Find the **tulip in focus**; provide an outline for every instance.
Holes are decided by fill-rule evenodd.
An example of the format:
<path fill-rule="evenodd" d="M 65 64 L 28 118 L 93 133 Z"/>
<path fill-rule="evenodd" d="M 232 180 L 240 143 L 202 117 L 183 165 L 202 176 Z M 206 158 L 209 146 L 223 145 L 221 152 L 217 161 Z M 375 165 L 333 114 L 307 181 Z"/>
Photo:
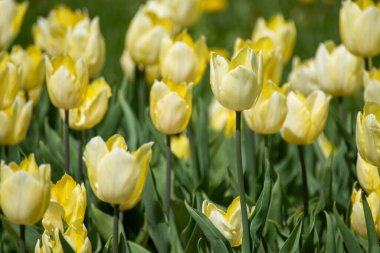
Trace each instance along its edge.
<path fill-rule="evenodd" d="M 378 195 L 380 192 L 380 178 L 379 173 L 377 167 L 367 162 L 358 154 L 357 158 L 356 169 L 357 177 L 361 187 L 362 187 L 367 194 L 369 194 L 372 192 L 376 192 Z"/>
<path fill-rule="evenodd" d="M 262 66 L 262 55 L 260 51 L 257 56 L 251 48 L 246 47 L 237 52 L 234 57 L 230 61 L 214 53 L 211 54 L 210 80 L 212 92 L 218 101 L 220 103 L 225 107 L 235 111 L 242 111 L 251 108 L 261 92 L 262 86 L 263 69 Z"/>
<path fill-rule="evenodd" d="M 18 90 L 20 86 L 21 77 L 18 69 L 16 65 L 12 63 L 8 54 L 4 52 L 0 54 L 0 110 L 4 109 L 12 104 L 17 94 Z"/>
<path fill-rule="evenodd" d="M 305 97 L 300 93 L 290 92 L 287 97 L 287 106 L 288 112 L 281 130 L 281 135 L 287 142 L 299 145 L 304 145 L 312 143 L 317 139 L 324 129 L 328 114 L 330 97 L 326 95 L 321 91 L 318 90 L 311 93 L 309 96 Z"/>
<path fill-rule="evenodd" d="M 150 115 L 155 127 L 161 132 L 167 135 L 174 135 L 183 132 L 186 128 L 189 122 L 192 110 L 192 84 L 188 85 L 184 83 L 178 84 L 171 81 L 155 81 L 151 89 L 150 96 Z"/>
<path fill-rule="evenodd" d="M 229 137 L 235 133 L 236 129 L 235 130 L 236 124 L 236 115 L 235 111 L 223 107 L 214 97 L 209 107 L 208 113 L 209 117 L 209 121 L 211 128 L 218 132 L 222 132 L 223 131 L 226 137 Z"/>
<path fill-rule="evenodd" d="M 0 205 L 4 214 L 12 223 L 22 225 L 29 225 L 34 224 L 40 220 L 48 207 L 50 195 L 50 165 L 44 164 L 38 166 L 32 153 L 18 165 L 13 162 L 7 165 L 2 160 L 0 170 Z"/>
<path fill-rule="evenodd" d="M 189 139 L 185 133 L 183 133 L 177 136 L 171 136 L 171 151 L 180 159 L 184 159 L 186 160 L 190 158 L 190 146 Z"/>
<path fill-rule="evenodd" d="M 289 85 L 292 90 L 301 93 L 306 96 L 310 95 L 314 91 L 320 89 L 318 81 L 317 76 L 314 59 L 305 60 L 304 62 L 301 62 L 299 58 L 297 57 L 293 59 L 292 66 L 292 70 L 289 75 L 288 80 Z"/>
<path fill-rule="evenodd" d="M 137 204 L 141 197 L 145 182 L 148 168 L 152 153 L 151 148 L 154 142 L 150 142 L 143 145 L 136 151 L 132 152 L 127 152 L 127 145 L 123 137 L 119 135 L 114 135 L 105 142 L 99 137 L 92 138 L 85 148 L 84 155 L 84 160 L 86 164 L 89 179 L 92 190 L 99 199 L 112 205 L 120 205 L 120 210 L 132 209 Z"/>
<path fill-rule="evenodd" d="M 28 3 L 26 2 L 18 3 L 14 0 L 0 0 L 0 9 L 2 14 L 0 17 L 0 49 L 6 48 L 17 35 L 21 27 L 23 19 L 28 7 Z"/>

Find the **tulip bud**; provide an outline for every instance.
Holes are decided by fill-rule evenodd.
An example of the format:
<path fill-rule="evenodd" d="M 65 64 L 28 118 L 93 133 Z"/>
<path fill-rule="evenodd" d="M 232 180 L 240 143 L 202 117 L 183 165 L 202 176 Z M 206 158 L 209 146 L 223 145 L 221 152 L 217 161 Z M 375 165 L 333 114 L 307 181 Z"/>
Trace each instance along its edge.
<path fill-rule="evenodd" d="M 342 2 L 342 6 L 340 10 L 340 35 L 344 44 L 351 53 L 363 57 L 373 57 L 380 54 L 380 30 L 374 28 L 380 26 L 380 6 L 376 5 L 372 0 L 362 1 L 354 1 L 348 0 Z"/>
<path fill-rule="evenodd" d="M 0 125 L 1 123 L 0 132 L 0 145 L 5 145 L 9 146 L 11 145 L 15 145 L 23 141 L 29 128 L 30 121 L 32 115 L 33 105 L 32 101 L 26 102 L 21 96 L 17 96 L 11 106 L 3 110 L 0 110 Z"/>
<path fill-rule="evenodd" d="M 262 87 L 262 78 L 263 74 L 262 61 L 262 55 L 260 51 L 257 56 L 251 48 L 246 47 L 235 54 L 235 56 L 230 61 L 214 53 L 211 54 L 210 80 L 212 91 L 217 100 L 225 107 L 235 111 L 242 111 L 250 108 L 254 103 L 260 94 Z"/>
<path fill-rule="evenodd" d="M 132 58 L 131 57 L 129 51 L 126 49 L 125 48 L 120 59 L 121 66 L 125 76 L 129 79 L 128 80 L 133 82 L 135 78 L 135 71 L 136 65 Z"/>
<path fill-rule="evenodd" d="M 37 86 L 41 86 L 44 80 L 45 75 L 45 71 L 43 55 L 40 48 L 36 46 L 30 46 L 25 50 L 19 46 L 15 46 L 12 50 L 10 58 L 19 68 L 21 73 L 21 77 L 20 88 L 27 91 L 31 90 L 37 87 Z"/>
<path fill-rule="evenodd" d="M 184 159 L 186 160 L 190 158 L 190 145 L 189 140 L 186 134 L 184 133 L 177 136 L 171 136 L 171 150 L 174 154 L 176 156 L 180 159 Z"/>
<path fill-rule="evenodd" d="M 380 94 L 380 69 L 375 69 L 374 67 L 371 71 L 367 72 L 365 72 L 364 79 L 365 90 L 364 91 L 364 100 L 367 104 L 367 102 L 372 102 L 376 103 L 380 105 L 380 97 L 377 95 Z"/>
<path fill-rule="evenodd" d="M 317 142 L 325 158 L 327 159 L 332 155 L 334 155 L 336 148 L 324 134 L 322 133 L 318 138 Z"/>
<path fill-rule="evenodd" d="M 202 11 L 202 1 L 205 1 L 203 0 L 160 0 L 163 4 L 169 7 L 171 12 L 171 17 L 174 25 L 176 26 L 177 30 L 188 27 L 194 24 L 198 19 Z"/>
<path fill-rule="evenodd" d="M 285 119 L 287 113 L 286 100 L 286 86 L 279 88 L 276 84 L 271 81 L 267 81 L 264 85 L 258 100 L 251 109 L 244 111 L 243 114 L 246 122 L 250 129 L 255 132 L 261 134 L 274 134 L 280 130 Z"/>
<path fill-rule="evenodd" d="M 69 117 L 69 122 L 70 128 L 77 130 L 83 130 L 90 129 L 101 122 L 105 115 L 108 109 L 108 103 L 111 96 L 111 88 L 107 82 L 103 78 L 99 78 L 91 83 L 88 87 L 85 97 L 80 106 L 76 108 L 70 110 Z M 61 109 L 61 117 L 64 118 L 64 113 Z"/>
<path fill-rule="evenodd" d="M 363 188 L 365 192 L 369 194 L 372 192 L 380 193 L 380 178 L 379 173 L 377 167 L 367 162 L 361 157 L 359 153 L 358 152 L 356 167 L 357 177 L 361 187 Z"/>
<path fill-rule="evenodd" d="M 319 84 L 317 78 L 314 59 L 307 60 L 301 63 L 300 59 L 298 57 L 294 57 L 292 64 L 292 70 L 289 75 L 288 82 L 291 90 L 299 92 L 306 96 L 310 95 L 314 91 L 319 89 Z"/>
<path fill-rule="evenodd" d="M 320 88 L 325 92 L 334 96 L 347 96 L 355 94 L 362 86 L 363 84 L 364 62 L 362 58 L 357 57 L 353 55 L 342 45 L 336 47 L 333 41 L 328 41 L 319 45 L 315 58 L 315 64 L 316 74 Z"/>
<path fill-rule="evenodd" d="M 86 64 L 83 58 L 79 58 L 75 63 L 70 56 L 65 55 L 62 55 L 55 57 L 52 61 L 46 56 L 46 80 L 49 97 L 54 106 L 66 110 L 75 108 L 80 106 L 85 97 L 88 83 L 88 72 Z"/>
<path fill-rule="evenodd" d="M 227 7 L 228 4 L 228 0 L 203 0 L 202 3 L 203 4 L 202 7 L 205 12 L 209 12 L 212 13 L 224 11 Z"/>
<path fill-rule="evenodd" d="M 150 85 L 154 83 L 155 80 L 159 80 L 161 77 L 161 73 L 160 69 L 159 64 L 153 64 L 155 65 L 151 65 L 145 66 L 144 72 L 145 76 L 145 82 Z"/>
<path fill-rule="evenodd" d="M 4 109 L 12 104 L 17 94 L 20 84 L 20 75 L 18 69 L 15 64 L 10 61 L 10 56 L 6 53 L 0 53 L 0 110 Z"/>
<path fill-rule="evenodd" d="M 212 129 L 218 132 L 222 132 L 222 130 L 227 138 L 234 134 L 236 130 L 236 115 L 235 111 L 228 109 L 224 107 L 214 98 L 213 98 L 208 110 L 209 119 L 209 123 Z"/>
<path fill-rule="evenodd" d="M 50 165 L 43 164 L 38 167 L 33 154 L 26 158 L 18 165 L 13 162 L 7 165 L 2 160 L 0 170 L 0 198 L 2 211 L 14 224 L 30 225 L 39 221 L 48 207 L 50 194 Z"/>
<path fill-rule="evenodd" d="M 187 85 L 184 83 L 179 84 L 169 81 L 162 82 L 160 81 L 155 81 L 151 89 L 150 96 L 150 112 L 151 118 L 156 128 L 161 132 L 167 135 L 174 135 L 183 132 L 187 126 L 192 112 L 192 85 Z"/>
<path fill-rule="evenodd" d="M 17 1 L 11 0 L 2 0 L 0 3 L 0 9 L 2 13 L 0 17 L 0 49 L 3 49 L 7 47 L 18 33 L 22 24 L 23 19 L 25 14 L 28 7 L 28 3 L 26 2 L 21 3 L 17 3 Z"/>
<path fill-rule="evenodd" d="M 328 114 L 330 97 L 325 95 L 322 91 L 317 90 L 312 93 L 307 97 L 306 97 L 299 93 L 290 92 L 287 97 L 287 106 L 288 112 L 281 130 L 281 135 L 287 142 L 299 145 L 304 145 L 312 143 L 317 139 L 324 129 Z"/>
<path fill-rule="evenodd" d="M 197 84 L 201 79 L 205 70 L 208 52 L 207 45 L 203 36 L 194 43 L 191 37 L 185 32 L 180 34 L 173 40 L 169 38 L 163 38 L 160 55 L 160 67 L 163 79 L 170 79 L 177 83 L 185 82 L 189 83 L 190 82 Z"/>
<path fill-rule="evenodd" d="M 114 135 L 105 142 L 99 137 L 92 138 L 85 148 L 84 155 L 84 160 L 86 164 L 89 179 L 92 190 L 99 199 L 112 205 L 120 205 L 121 210 L 131 209 L 137 204 L 140 199 L 145 182 L 148 168 L 152 153 L 151 149 L 153 142 L 147 143 L 141 146 L 138 150 L 131 153 L 127 151 L 127 145 L 123 137 L 119 135 Z"/>
<path fill-rule="evenodd" d="M 268 37 L 272 38 L 276 48 L 282 53 L 282 59 L 284 63 L 288 62 L 292 55 L 296 40 L 296 29 L 295 25 L 293 21 L 286 21 L 282 15 L 283 14 L 276 14 L 266 22 L 262 17 L 258 19 L 254 28 L 252 36 L 252 40 L 256 41 L 263 37 Z"/>

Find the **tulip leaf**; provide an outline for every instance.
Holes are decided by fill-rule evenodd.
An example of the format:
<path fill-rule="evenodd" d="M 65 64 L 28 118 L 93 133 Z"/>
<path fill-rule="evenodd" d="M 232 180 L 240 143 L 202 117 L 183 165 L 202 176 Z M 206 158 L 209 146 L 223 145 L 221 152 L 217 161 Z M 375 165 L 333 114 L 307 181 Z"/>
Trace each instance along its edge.
<path fill-rule="evenodd" d="M 368 244 L 368 253 L 375 253 L 380 252 L 380 248 L 378 244 L 378 238 L 376 232 L 374 223 L 371 211 L 368 202 L 364 193 L 363 191 L 362 196 L 363 207 L 365 216 L 365 217 L 367 232 Z"/>
<path fill-rule="evenodd" d="M 92 247 L 92 251 L 93 253 L 97 253 L 101 251 L 102 247 L 102 244 L 100 236 L 96 229 L 95 230 L 94 226 L 88 234 L 88 237 L 91 243 Z"/>
<path fill-rule="evenodd" d="M 93 218 L 95 227 L 96 229 L 99 233 L 103 240 L 107 240 L 113 233 L 113 216 L 110 215 L 103 212 L 99 209 L 93 204 L 91 204 L 91 217 Z M 123 235 L 124 233 L 123 227 L 119 220 L 119 232 L 120 230 Z"/>
<path fill-rule="evenodd" d="M 302 227 L 302 221 L 301 219 L 291 233 L 289 237 L 281 248 L 279 252 L 282 253 L 293 253 L 298 252 L 298 250 L 300 246 L 300 242 Z"/>
<path fill-rule="evenodd" d="M 326 217 L 327 228 L 326 241 L 326 252 L 333 253 L 337 252 L 335 251 L 336 247 L 335 242 L 335 235 L 334 230 L 332 226 L 331 218 L 327 212 L 325 210 L 324 213 Z"/>
<path fill-rule="evenodd" d="M 124 118 L 127 128 L 128 141 L 128 145 L 130 145 L 130 149 L 134 150 L 135 149 L 137 148 L 139 132 L 138 121 L 129 105 L 125 99 L 123 94 L 120 92 L 118 93 L 118 98 L 125 118 Z"/>
<path fill-rule="evenodd" d="M 75 251 L 74 250 L 66 240 L 62 234 L 63 233 L 59 233 L 60 241 L 63 251 L 63 252 L 68 253 L 75 253 Z"/>
<path fill-rule="evenodd" d="M 141 246 L 133 242 L 129 241 L 128 242 L 130 248 L 130 252 L 133 253 L 149 253 L 151 252 Z"/>
<path fill-rule="evenodd" d="M 233 251 L 229 243 L 226 239 L 221 233 L 204 214 L 190 206 L 185 202 L 186 207 L 190 214 L 197 223 L 204 234 L 208 240 L 214 252 L 222 253 L 227 252 L 231 253 Z"/>

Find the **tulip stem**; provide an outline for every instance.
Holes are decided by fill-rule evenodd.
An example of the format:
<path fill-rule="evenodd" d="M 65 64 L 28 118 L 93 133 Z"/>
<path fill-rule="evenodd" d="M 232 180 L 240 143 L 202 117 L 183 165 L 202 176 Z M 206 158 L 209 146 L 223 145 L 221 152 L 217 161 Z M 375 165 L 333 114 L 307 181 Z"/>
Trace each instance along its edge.
<path fill-rule="evenodd" d="M 83 162 L 82 158 L 83 154 L 83 138 L 84 133 L 83 131 L 79 131 L 78 134 L 78 162 L 79 178 L 79 182 L 84 182 L 83 171 Z"/>
<path fill-rule="evenodd" d="M 368 72 L 369 71 L 372 69 L 372 58 L 370 57 L 366 58 L 365 59 L 365 68 Z"/>
<path fill-rule="evenodd" d="M 299 145 L 298 146 L 298 153 L 301 166 L 302 179 L 303 183 L 303 195 L 304 209 L 304 213 L 305 217 L 308 216 L 309 211 L 308 194 L 308 185 L 306 167 L 304 157 L 303 146 Z"/>
<path fill-rule="evenodd" d="M 64 135 L 64 139 L 65 157 L 65 173 L 69 175 L 70 175 L 70 168 L 69 170 L 70 165 L 70 161 L 69 146 L 69 110 L 65 110 L 65 120 Z"/>
<path fill-rule="evenodd" d="M 115 205 L 114 207 L 113 222 L 113 236 L 112 245 L 113 253 L 118 253 L 118 240 L 119 234 L 118 230 L 119 226 L 119 205 Z"/>
<path fill-rule="evenodd" d="M 250 236 L 248 218 L 245 191 L 244 181 L 244 177 L 242 165 L 241 139 L 241 112 L 236 110 L 236 153 L 237 171 L 238 181 L 240 193 L 240 201 L 241 211 L 243 230 L 242 253 L 251 253 Z"/>
<path fill-rule="evenodd" d="M 24 253 L 26 252 L 25 249 L 25 225 L 21 225 L 19 226 L 20 230 L 20 236 L 19 241 L 20 253 Z"/>
<path fill-rule="evenodd" d="M 166 161 L 167 165 L 166 172 L 166 183 L 165 202 L 165 212 L 168 220 L 169 220 L 170 212 L 170 203 L 171 183 L 171 144 L 170 135 L 166 135 Z"/>

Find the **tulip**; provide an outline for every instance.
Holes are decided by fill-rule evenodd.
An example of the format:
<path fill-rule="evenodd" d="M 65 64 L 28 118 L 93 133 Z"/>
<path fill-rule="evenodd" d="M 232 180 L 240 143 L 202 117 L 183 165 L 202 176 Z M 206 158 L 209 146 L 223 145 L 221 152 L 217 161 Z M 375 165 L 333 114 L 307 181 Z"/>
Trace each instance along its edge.
<path fill-rule="evenodd" d="M 32 45 L 25 49 L 25 50 L 19 46 L 13 47 L 10 55 L 10 59 L 19 67 L 21 74 L 21 78 L 20 87 L 22 90 L 29 91 L 37 87 L 42 85 L 45 75 L 45 71 L 43 55 L 41 49 L 36 46 Z"/>
<path fill-rule="evenodd" d="M 251 108 L 254 103 L 261 92 L 263 72 L 262 67 L 262 55 L 260 51 L 257 56 L 251 48 L 246 47 L 237 52 L 233 58 L 229 61 L 222 57 L 213 53 L 211 54 L 210 80 L 212 91 L 217 100 L 225 107 L 235 111 L 242 111 Z"/>
<path fill-rule="evenodd" d="M 6 48 L 11 42 L 15 38 L 19 31 L 25 14 L 28 7 L 28 2 L 18 3 L 13 0 L 2 0 L 0 3 L 0 9 L 3 15 L 0 16 L 0 49 Z"/>
<path fill-rule="evenodd" d="M 161 132 L 167 135 L 174 135 L 183 132 L 187 126 L 189 122 L 192 110 L 192 85 L 186 85 L 185 83 L 177 84 L 170 81 L 155 81 L 151 89 L 150 96 L 150 112 L 151 118 L 156 128 Z"/>
<path fill-rule="evenodd" d="M 229 242 L 232 247 L 237 247 L 242 244 L 243 234 L 242 220 L 241 216 L 240 197 L 236 197 L 233 201 L 228 208 L 226 212 L 216 207 L 216 205 L 211 202 L 204 200 L 202 206 L 202 211 L 210 220 L 213 224 Z M 248 214 L 250 213 L 248 205 L 247 207 Z"/>
<path fill-rule="evenodd" d="M 127 152 L 127 145 L 123 137 L 119 135 L 114 135 L 105 142 L 99 137 L 92 138 L 85 148 L 84 155 L 84 160 L 86 164 L 91 187 L 96 196 L 103 201 L 115 205 L 120 205 L 121 210 L 132 209 L 140 199 L 145 182 L 149 163 L 152 155 L 151 149 L 153 142 L 146 143 L 133 153 Z"/>
<path fill-rule="evenodd" d="M 276 14 L 266 22 L 262 17 L 258 19 L 254 28 L 252 36 L 252 40 L 256 41 L 263 37 L 269 37 L 273 40 L 276 47 L 282 54 L 282 59 L 284 63 L 288 62 L 293 52 L 296 40 L 296 29 L 295 25 L 293 21 L 286 21 L 282 15 L 283 14 Z"/>
<path fill-rule="evenodd" d="M 334 96 L 347 96 L 355 94 L 363 85 L 364 62 L 363 59 L 353 55 L 342 45 L 336 47 L 333 41 L 328 41 L 319 45 L 315 58 L 315 66 L 317 79 L 320 87 L 323 91 Z"/>
<path fill-rule="evenodd" d="M 159 80 L 161 77 L 161 73 L 160 69 L 159 64 L 153 64 L 155 65 L 151 65 L 145 66 L 145 72 L 144 70 L 145 78 L 145 82 L 150 85 L 154 83 L 155 80 Z"/>
<path fill-rule="evenodd" d="M 202 7 L 205 12 L 209 12 L 211 13 L 224 11 L 226 8 L 228 4 L 228 0 L 203 0 L 203 5 Z"/>
<path fill-rule="evenodd" d="M 243 112 L 245 120 L 250 129 L 255 132 L 261 134 L 274 134 L 280 130 L 285 119 L 287 113 L 286 100 L 286 91 L 287 85 L 280 88 L 274 83 L 272 81 L 268 81 L 263 87 L 263 88 L 257 102 L 256 102 L 252 108 Z"/>
<path fill-rule="evenodd" d="M 67 42 L 68 53 L 72 58 L 76 60 L 82 57 L 84 58 L 87 64 L 89 76 L 92 77 L 96 76 L 99 73 L 103 66 L 105 61 L 105 43 L 104 38 L 101 33 L 99 23 L 99 18 L 97 17 L 92 20 L 87 18 L 77 23 L 76 26 L 68 30 L 66 42 Z"/>
<path fill-rule="evenodd" d="M 344 44 L 351 53 L 363 57 L 373 57 L 380 54 L 380 29 L 376 29 L 380 24 L 380 6 L 375 4 L 372 0 L 362 1 L 353 1 L 347 0 L 342 2 L 342 6 L 340 10 L 340 35 Z"/>
<path fill-rule="evenodd" d="M 44 164 L 38 166 L 33 154 L 26 158 L 18 165 L 13 162 L 7 165 L 2 160 L 0 170 L 0 198 L 2 211 L 9 219 L 12 223 L 23 225 L 30 225 L 39 221 L 48 207 L 50 194 L 50 165 Z"/>
<path fill-rule="evenodd" d="M 364 94 L 364 101 L 367 102 L 372 102 L 376 103 L 380 105 L 380 97 L 377 95 L 380 94 L 380 69 L 375 69 L 375 68 L 370 71 L 365 73 L 364 78 L 364 83 L 365 87 Z"/>
<path fill-rule="evenodd" d="M 293 61 L 292 66 L 292 70 L 289 75 L 288 80 L 289 85 L 291 90 L 299 92 L 306 96 L 310 95 L 314 91 L 319 89 L 319 85 L 316 72 L 315 63 L 313 59 L 307 60 L 301 63 L 300 59 L 297 56 Z"/>
<path fill-rule="evenodd" d="M 27 102 L 21 97 L 18 95 L 12 105 L 6 109 L 0 111 L 0 145 L 5 145 L 9 146 L 18 144 L 24 139 L 28 130 L 32 114 L 33 106 L 32 100 Z"/>
<path fill-rule="evenodd" d="M 208 52 L 207 45 L 203 36 L 194 43 L 191 37 L 185 32 L 180 34 L 173 40 L 169 38 L 164 38 L 162 41 L 160 56 L 160 70 L 164 79 L 170 79 L 177 83 L 185 82 L 189 83 L 190 82 L 197 84 L 201 79 L 205 70 Z"/>
<path fill-rule="evenodd" d="M 380 178 L 379 173 L 377 167 L 367 162 L 361 157 L 359 153 L 358 152 L 356 167 L 357 177 L 361 187 L 363 188 L 366 193 L 370 194 L 372 192 L 376 192 L 378 195 L 380 192 Z"/>
<path fill-rule="evenodd" d="M 198 19 L 202 11 L 202 1 L 205 1 L 203 0 L 160 0 L 161 2 L 170 8 L 171 16 L 173 23 L 177 28 L 177 30 L 188 27 L 194 24 Z"/>
<path fill-rule="evenodd" d="M 282 127 L 281 132 L 282 137 L 288 142 L 300 145 L 304 145 L 312 143 L 317 139 L 324 129 L 328 114 L 330 97 L 325 95 L 322 91 L 316 90 L 306 97 L 299 93 L 290 92 L 287 97 L 287 106 L 288 112 Z"/>
<path fill-rule="evenodd" d="M 6 53 L 0 53 L 0 110 L 4 109 L 12 104 L 17 94 L 20 84 L 20 75 L 18 69 L 15 64 L 10 61 L 10 56 Z"/>
<path fill-rule="evenodd" d="M 83 58 L 78 59 L 76 62 L 69 56 L 65 55 L 61 55 L 50 60 L 47 56 L 46 58 L 46 79 L 49 97 L 54 106 L 66 110 L 75 108 L 80 106 L 85 97 L 88 83 L 88 73 L 86 64 Z"/>
<path fill-rule="evenodd" d="M 20 90 L 19 89 L 19 93 L 21 92 L 26 99 L 26 96 L 31 102 L 32 100 L 33 106 L 36 106 L 41 96 L 43 89 L 44 85 L 42 84 L 30 90 L 25 92 Z M 27 96 L 26 95 L 27 92 Z"/>
<path fill-rule="evenodd" d="M 190 157 L 190 148 L 189 139 L 186 134 L 185 135 L 184 133 L 177 136 L 172 136 L 171 139 L 171 150 L 179 159 L 183 159 L 188 160 Z"/>
<path fill-rule="evenodd" d="M 213 98 L 208 110 L 209 120 L 210 125 L 212 129 L 218 132 L 222 132 L 223 131 L 226 137 L 230 137 L 231 135 L 235 133 L 236 118 L 236 114 L 235 111 L 228 109 L 224 107 L 214 98 Z"/>
<path fill-rule="evenodd" d="M 380 143 L 379 138 L 380 130 L 379 132 L 380 127 L 378 118 L 380 110 L 380 106 L 375 103 L 369 103 L 365 104 L 363 113 L 359 112 L 357 116 L 356 131 L 356 142 L 358 150 L 360 154 L 363 159 L 377 167 L 380 167 Z"/>
<path fill-rule="evenodd" d="M 129 79 L 128 80 L 133 82 L 135 78 L 135 71 L 136 65 L 127 49 L 124 49 L 124 50 L 120 59 L 121 66 L 125 76 Z"/>
<path fill-rule="evenodd" d="M 336 148 L 324 134 L 322 133 L 318 138 L 317 142 L 325 158 L 327 159 L 332 155 L 334 155 Z"/>

